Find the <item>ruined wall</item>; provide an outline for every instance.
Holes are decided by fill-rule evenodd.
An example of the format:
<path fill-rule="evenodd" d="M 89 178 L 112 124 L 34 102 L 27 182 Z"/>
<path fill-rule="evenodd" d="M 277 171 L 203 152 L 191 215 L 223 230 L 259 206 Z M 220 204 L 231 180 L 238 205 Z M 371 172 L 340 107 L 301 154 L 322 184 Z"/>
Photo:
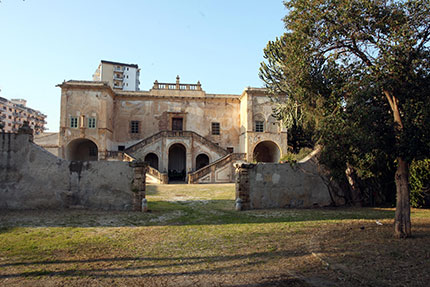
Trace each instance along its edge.
<path fill-rule="evenodd" d="M 306 208 L 318 206 L 326 206 L 331 205 L 334 201 L 337 205 L 342 203 L 327 186 L 328 181 L 319 167 L 315 158 L 304 163 L 298 163 L 291 165 L 289 163 L 283 164 L 268 163 L 262 164 L 243 164 L 237 166 L 236 196 L 236 200 L 240 199 L 242 209 L 281 208 Z"/>
<path fill-rule="evenodd" d="M 0 137 L 0 209 L 42 209 L 75 208 L 103 209 L 114 210 L 138 210 L 140 206 L 140 199 L 144 197 L 145 187 L 144 165 L 139 165 L 135 163 L 102 161 L 96 162 L 72 162 L 58 158 L 35 144 L 29 141 L 29 136 L 24 134 L 8 134 L 2 133 Z"/>
<path fill-rule="evenodd" d="M 59 156 L 59 134 L 58 132 L 54 133 L 50 132 L 45 132 L 47 133 L 42 133 L 34 136 L 34 141 L 35 143 L 51 153 L 56 156 Z"/>

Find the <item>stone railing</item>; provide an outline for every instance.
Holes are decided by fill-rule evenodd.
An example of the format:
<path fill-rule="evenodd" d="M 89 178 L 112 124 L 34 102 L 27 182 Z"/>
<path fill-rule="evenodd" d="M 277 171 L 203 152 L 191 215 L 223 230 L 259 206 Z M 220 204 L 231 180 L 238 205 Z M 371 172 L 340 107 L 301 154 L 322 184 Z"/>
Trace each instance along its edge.
<path fill-rule="evenodd" d="M 149 137 L 144 139 L 137 143 L 129 147 L 124 151 L 127 153 L 131 153 L 149 144 L 154 142 L 160 138 L 167 137 L 167 138 L 172 137 L 191 137 L 195 140 L 199 141 L 205 145 L 210 146 L 214 150 L 215 150 L 220 154 L 224 155 L 228 154 L 228 151 L 202 136 L 192 131 L 161 131 Z"/>
<path fill-rule="evenodd" d="M 134 160 L 135 160 L 135 158 L 128 154 L 122 151 L 106 151 L 105 154 L 105 160 L 110 160 L 125 161 L 130 162 Z"/>
<path fill-rule="evenodd" d="M 197 84 L 181 84 L 179 81 L 179 77 L 177 77 L 177 79 L 176 83 L 159 83 L 157 80 L 154 82 L 153 89 L 160 90 L 172 90 L 191 91 L 202 91 L 201 83 L 198 80 Z"/>
<path fill-rule="evenodd" d="M 230 153 L 232 154 L 228 154 L 221 158 L 213 162 L 206 166 L 199 169 L 194 172 L 188 174 L 188 183 L 193 184 L 193 183 L 197 183 L 199 179 L 208 174 L 218 169 L 235 160 L 245 160 L 246 156 L 246 154 L 242 153 Z"/>
<path fill-rule="evenodd" d="M 156 178 L 159 182 L 159 183 L 163 184 L 167 184 L 168 182 L 168 174 L 166 173 L 162 173 L 156 169 L 150 166 L 148 166 L 147 169 L 147 174 L 148 174 Z"/>

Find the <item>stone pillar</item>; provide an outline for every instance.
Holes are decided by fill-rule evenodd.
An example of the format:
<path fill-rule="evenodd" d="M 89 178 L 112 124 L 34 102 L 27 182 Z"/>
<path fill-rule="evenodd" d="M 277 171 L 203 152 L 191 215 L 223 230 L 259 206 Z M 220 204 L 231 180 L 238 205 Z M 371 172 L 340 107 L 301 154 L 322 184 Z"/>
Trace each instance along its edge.
<path fill-rule="evenodd" d="M 236 172 L 236 203 L 240 202 L 240 210 L 244 210 L 249 209 L 251 208 L 250 203 L 250 188 L 249 173 L 249 169 L 253 168 L 255 166 L 252 164 L 235 164 Z"/>
<path fill-rule="evenodd" d="M 180 79 L 179 75 L 177 75 L 176 80 L 176 86 L 175 86 L 178 91 L 180 88 Z"/>
<path fill-rule="evenodd" d="M 28 121 L 24 121 L 22 126 L 18 129 L 18 134 L 27 134 L 30 142 L 33 142 L 33 130 L 29 125 Z"/>
<path fill-rule="evenodd" d="M 132 206 L 133 211 L 142 211 L 142 200 L 145 199 L 146 193 L 146 181 L 145 183 L 146 178 L 146 174 L 148 166 L 148 164 L 144 162 L 137 160 L 129 163 L 130 167 L 134 168 L 134 175 L 132 183 L 133 201 L 133 208 Z"/>

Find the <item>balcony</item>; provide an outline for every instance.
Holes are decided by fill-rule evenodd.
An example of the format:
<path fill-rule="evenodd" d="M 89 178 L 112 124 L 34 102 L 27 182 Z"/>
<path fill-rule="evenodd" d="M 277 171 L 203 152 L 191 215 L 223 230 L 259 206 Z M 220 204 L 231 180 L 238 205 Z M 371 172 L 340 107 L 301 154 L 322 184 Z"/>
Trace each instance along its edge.
<path fill-rule="evenodd" d="M 123 72 L 123 68 L 121 67 L 114 67 L 114 71 L 117 72 L 123 73 L 121 72 Z"/>

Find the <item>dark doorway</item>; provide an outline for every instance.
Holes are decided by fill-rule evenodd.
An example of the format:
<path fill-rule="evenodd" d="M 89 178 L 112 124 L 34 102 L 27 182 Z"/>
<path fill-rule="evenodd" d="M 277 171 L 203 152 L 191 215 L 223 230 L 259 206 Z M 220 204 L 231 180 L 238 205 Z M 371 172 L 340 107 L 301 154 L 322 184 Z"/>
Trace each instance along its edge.
<path fill-rule="evenodd" d="M 186 175 L 186 149 L 182 144 L 176 143 L 178 144 L 174 144 L 169 148 L 168 159 L 168 171 L 169 181 L 185 181 Z"/>
<path fill-rule="evenodd" d="M 145 156 L 144 161 L 149 163 L 150 166 L 158 170 L 158 156 L 156 154 L 152 153 L 149 153 Z"/>
<path fill-rule="evenodd" d="M 208 165 L 209 163 L 209 157 L 205 154 L 199 154 L 196 158 L 196 170 L 200 169 Z"/>
<path fill-rule="evenodd" d="M 172 118 L 172 130 L 175 131 L 182 131 L 183 129 L 183 118 Z"/>
<path fill-rule="evenodd" d="M 274 142 L 270 141 L 263 141 L 256 145 L 254 149 L 253 155 L 253 159 L 257 162 L 265 162 L 274 163 L 279 162 L 280 156 L 280 152 L 279 148 Z"/>
<path fill-rule="evenodd" d="M 92 141 L 88 139 L 75 139 L 68 144 L 66 157 L 68 160 L 81 161 L 97 161 L 98 159 L 98 149 L 96 144 Z"/>

